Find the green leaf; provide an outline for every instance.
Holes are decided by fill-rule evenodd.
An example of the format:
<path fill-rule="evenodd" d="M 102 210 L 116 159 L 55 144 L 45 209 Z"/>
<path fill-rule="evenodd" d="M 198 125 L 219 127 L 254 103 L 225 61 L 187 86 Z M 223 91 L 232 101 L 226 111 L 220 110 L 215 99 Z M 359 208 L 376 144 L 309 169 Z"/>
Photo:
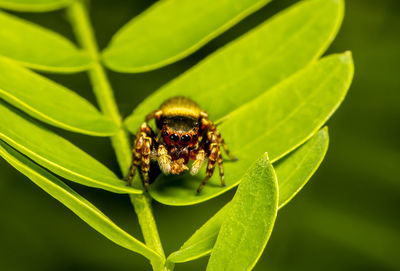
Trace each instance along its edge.
<path fill-rule="evenodd" d="M 277 15 L 252 31 L 221 49 L 169 84 L 154 93 L 143 101 L 126 120 L 125 124 L 131 132 L 135 133 L 148 113 L 158 108 L 163 101 L 173 96 L 183 95 L 193 99 L 205 110 L 209 113 L 211 120 L 217 120 L 223 118 L 238 107 L 252 100 L 270 88 L 312 62 L 318 59 L 335 37 L 343 17 L 343 1 L 331 0 L 311 0 L 301 2 Z"/>
<path fill-rule="evenodd" d="M 71 0 L 0 0 L 0 8 L 3 8 L 17 11 L 30 12 L 41 12 L 50 11 L 58 9 L 65 7 L 73 1 Z"/>
<path fill-rule="evenodd" d="M 223 222 L 225 221 L 226 215 L 230 208 L 230 203 L 228 203 L 213 216 L 187 240 L 179 250 L 170 254 L 167 259 L 170 262 L 177 263 L 181 263 L 190 261 L 206 256 L 210 254 L 214 246 L 216 241 Z"/>
<path fill-rule="evenodd" d="M 254 266 L 262 253 L 272 232 L 278 209 L 278 185 L 276 176 L 273 168 L 266 154 L 262 158 L 256 161 L 245 175 L 232 201 L 224 219 L 208 263 L 207 270 L 251 270 Z"/>
<path fill-rule="evenodd" d="M 276 163 L 275 167 L 279 185 L 279 208 L 281 208 L 287 204 L 301 190 L 318 168 L 322 162 L 328 150 L 329 140 L 328 130 L 326 126 L 313 136 L 310 140 L 290 154 Z"/>
<path fill-rule="evenodd" d="M 150 259 L 161 259 L 159 255 L 144 244 L 133 237 L 119 227 L 105 215 L 93 205 L 53 175 L 28 159 L 0 140 L 0 155 L 15 168 L 26 176 L 42 189 L 70 209 L 85 222 L 107 238 L 119 245 L 130 250 L 141 254 Z"/>
<path fill-rule="evenodd" d="M 114 134 L 118 131 L 117 125 L 112 121 L 101 114 L 94 106 L 74 92 L 52 81 L 18 65 L 9 60 L 4 59 L 0 57 L 0 98 L 15 106 L 36 118 L 52 125 L 68 130 L 80 133 L 97 136 L 108 136 Z"/>
<path fill-rule="evenodd" d="M 327 121 L 343 100 L 352 80 L 353 72 L 353 64 L 350 52 L 327 57 L 297 73 L 293 76 L 267 91 L 252 101 L 245 104 L 226 116 L 224 122 L 218 127 L 232 151 L 238 158 L 237 162 L 224 162 L 226 187 L 221 187 L 218 173 L 214 174 L 199 196 L 194 192 L 205 175 L 201 174 L 194 176 L 185 175 L 171 176 L 160 175 L 154 183 L 150 192 L 153 198 L 162 203 L 169 205 L 187 205 L 199 203 L 214 197 L 231 189 L 238 184 L 241 177 L 257 156 L 268 150 L 272 162 L 276 161 L 309 139 Z"/>
<path fill-rule="evenodd" d="M 233 3 L 228 0 L 215 1 L 211 0 L 194 1 L 176 0 L 164 0 L 156 3 L 140 15 L 132 20 L 114 35 L 111 42 L 104 52 L 103 59 L 106 65 L 113 70 L 123 72 L 142 72 L 158 68 L 174 62 L 190 54 L 250 14 L 272 0 L 237 0 Z"/>
<path fill-rule="evenodd" d="M 89 68 L 91 63 L 91 58 L 87 53 L 79 49 L 72 43 L 61 35 L 22 19 L 8 14 L 4 12 L 0 12 L 0 24 L 7 27 L 0 27 L 0 55 L 10 58 L 20 63 L 25 66 L 39 70 L 46 71 L 67 73 L 83 71 Z"/>
<path fill-rule="evenodd" d="M 279 192 L 279 208 L 281 208 L 289 202 L 302 188 L 308 181 L 317 169 L 325 156 L 328 146 L 329 141 L 327 128 L 323 128 L 306 143 L 277 163 L 275 169 L 278 180 Z M 225 218 L 227 210 L 230 208 L 230 202 L 220 210 L 187 240 L 179 250 L 173 253 L 168 257 L 168 261 L 177 263 L 190 261 L 210 254 L 218 235 L 221 226 Z"/>
<path fill-rule="evenodd" d="M 115 174 L 95 159 L 65 139 L 48 130 L 32 119 L 21 114 L 0 100 L 0 139 L 4 141 L 17 150 L 30 158 L 37 163 L 59 175 L 69 180 L 92 187 L 100 188 L 117 193 L 127 193 L 140 194 L 142 191 L 126 186 L 126 182 L 119 180 Z"/>

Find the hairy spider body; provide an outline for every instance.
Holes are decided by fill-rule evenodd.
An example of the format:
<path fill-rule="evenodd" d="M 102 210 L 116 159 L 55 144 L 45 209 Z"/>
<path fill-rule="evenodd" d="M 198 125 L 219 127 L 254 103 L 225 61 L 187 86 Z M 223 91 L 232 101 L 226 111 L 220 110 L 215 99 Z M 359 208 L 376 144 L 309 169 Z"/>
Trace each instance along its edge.
<path fill-rule="evenodd" d="M 147 115 L 145 121 L 140 127 L 136 136 L 133 149 L 133 159 L 129 174 L 127 177 L 128 184 L 130 184 L 136 171 L 137 167 L 141 167 L 145 188 L 149 191 L 149 178 L 150 160 L 156 160 L 161 170 L 164 174 L 179 174 L 184 171 L 190 169 L 186 166 L 190 160 L 194 161 L 190 170 L 190 174 L 194 175 L 198 173 L 204 161 L 208 159 L 206 172 L 206 176 L 196 191 L 199 193 L 212 175 L 217 163 L 221 179 L 221 184 L 225 186 L 222 155 L 220 148 L 221 145 L 232 160 L 237 160 L 230 153 L 228 148 L 213 122 L 208 119 L 208 114 L 204 111 L 193 101 L 188 98 L 179 96 L 168 99 L 156 110 Z M 157 134 L 152 130 L 148 124 L 151 119 L 155 119 L 157 130 Z"/>

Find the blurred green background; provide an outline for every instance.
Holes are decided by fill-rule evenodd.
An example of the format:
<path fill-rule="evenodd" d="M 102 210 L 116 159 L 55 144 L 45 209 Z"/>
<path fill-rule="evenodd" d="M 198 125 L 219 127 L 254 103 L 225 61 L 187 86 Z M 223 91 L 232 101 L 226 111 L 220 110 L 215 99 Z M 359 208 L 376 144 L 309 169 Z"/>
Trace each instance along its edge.
<path fill-rule="evenodd" d="M 347 98 L 337 112 L 328 123 L 331 139 L 330 148 L 324 162 L 310 182 L 292 202 L 280 211 L 271 239 L 255 270 L 400 270 L 400 48 L 400 2 L 396 0 L 347 0 L 346 13 L 342 29 L 328 53 L 352 50 L 355 61 L 355 77 Z M 151 270 L 146 259 L 114 244 L 89 227 L 66 208 L 37 187 L 5 162 L 0 159 L 0 270 L 95 270 L 100 271 Z M 207 55 L 296 1 L 290 0 L 278 0 L 268 5 L 184 60 L 156 71 L 139 74 L 125 74 L 109 73 L 122 113 L 126 116 L 147 95 L 192 66 Z M 191 234 L 232 197 L 233 191 L 218 198 L 199 205 L 187 207 L 170 207 L 155 203 L 155 214 L 166 253 L 176 250 Z M 153 1 L 145 0 L 92 0 L 92 19 L 101 48 L 105 47 L 113 33 L 131 18 L 150 6 Z M 68 183 L 131 233 L 141 239 L 139 227 L 127 196 L 113 194 Z M 113 152 L 107 139 L 87 137 L 57 130 L 61 134 L 65 136 L 117 172 L 118 167 L 114 159 Z M 59 32 L 73 40 L 73 34 L 63 11 L 42 14 L 18 13 L 18 15 Z M 75 90 L 88 99 L 95 103 L 86 74 L 72 75 L 45 75 Z M 176 270 L 204 270 L 207 262 L 205 258 L 188 263 L 177 265 Z"/>

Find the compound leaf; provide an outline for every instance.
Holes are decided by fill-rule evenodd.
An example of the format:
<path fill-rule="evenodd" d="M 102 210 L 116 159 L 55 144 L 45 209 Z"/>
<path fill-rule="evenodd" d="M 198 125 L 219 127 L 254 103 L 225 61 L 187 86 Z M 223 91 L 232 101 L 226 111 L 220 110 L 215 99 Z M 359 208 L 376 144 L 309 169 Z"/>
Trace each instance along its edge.
<path fill-rule="evenodd" d="M 301 189 L 307 182 L 320 165 L 327 151 L 329 140 L 327 128 L 323 128 L 306 143 L 280 161 L 275 165 L 275 169 L 278 180 L 279 192 L 279 208 L 281 208 L 289 202 Z M 168 261 L 176 263 L 185 262 L 193 260 L 209 254 L 214 246 L 216 240 L 221 226 L 225 218 L 227 210 L 231 207 L 229 202 L 211 218 L 187 240 L 179 250 L 173 253 L 168 257 Z"/>
<path fill-rule="evenodd" d="M 100 233 L 117 244 L 132 251 L 137 252 L 151 259 L 160 258 L 158 254 L 120 228 L 104 214 L 88 201 L 81 196 L 56 177 L 27 158 L 0 140 L 0 155 L 15 168 L 26 176 L 42 189 L 59 201 L 71 210 L 84 221 Z"/>
<path fill-rule="evenodd" d="M 36 118 L 52 125 L 68 130 L 80 133 L 97 136 L 108 136 L 114 134 L 118 131 L 117 125 L 112 121 L 104 116 L 90 103 L 72 91 L 52 81 L 14 63 L 4 58 L 0 58 L 0 98 L 15 106 Z"/>
<path fill-rule="evenodd" d="M 0 55 L 10 58 L 25 66 L 39 70 L 46 71 L 67 73 L 70 72 L 76 72 L 85 70 L 91 65 L 91 58 L 87 53 L 79 49 L 70 41 L 56 33 L 27 21 L 0 11 L 0 25 L 5 26 L 0 28 Z"/>
<path fill-rule="evenodd" d="M 0 8 L 11 9 L 9 10 L 28 12 L 42 12 L 56 10 L 65 7 L 73 1 L 74 0 L 0 0 Z"/>
<path fill-rule="evenodd" d="M 103 54 L 103 60 L 108 67 L 116 71 L 125 72 L 142 72 L 161 67 L 174 62 L 188 55 L 241 20 L 272 0 L 235 0 L 235 2 L 224 0 L 215 1 L 211 0 L 194 1 L 176 0 L 165 0 L 158 2 L 140 15 L 132 20 L 114 35 L 111 42 Z"/>
<path fill-rule="evenodd" d="M 232 42 L 215 53 L 211 55 L 187 72 L 151 95 L 140 104 L 126 120 L 125 124 L 131 132 L 135 133 L 149 112 L 158 108 L 163 101 L 173 96 L 183 95 L 193 99 L 205 110 L 209 113 L 211 120 L 217 120 L 223 118 L 238 107 L 252 100 L 273 86 L 320 57 L 335 36 L 341 23 L 343 15 L 343 0 L 312 0 L 303 1 L 284 11 L 242 37 Z"/>
<path fill-rule="evenodd" d="M 67 179 L 85 185 L 93 187 L 100 188 L 117 193 L 127 193 L 140 194 L 142 191 L 126 186 L 126 182 L 117 178 L 115 174 L 95 159 L 62 137 L 45 128 L 39 123 L 18 111 L 1 101 L 0 102 L 0 139 L 42 166 Z"/>
<path fill-rule="evenodd" d="M 277 179 L 273 168 L 266 154 L 262 158 L 257 160 L 250 168 L 244 176 L 226 214 L 210 257 L 207 270 L 251 270 L 261 255 L 272 232 L 278 209 L 278 188 Z"/>
<path fill-rule="evenodd" d="M 175 176 L 160 175 L 153 184 L 153 188 L 150 192 L 153 198 L 162 203 L 169 205 L 187 205 L 199 203 L 214 197 L 232 188 L 238 184 L 241 177 L 257 156 L 264 151 L 268 151 L 272 162 L 276 161 L 309 139 L 324 124 L 337 108 L 345 97 L 353 76 L 353 64 L 350 52 L 327 57 L 297 73 L 264 93 L 252 101 L 245 104 L 226 116 L 222 124 L 218 126 L 234 154 L 240 159 L 236 162 L 224 162 L 226 186 L 221 188 L 219 174 L 214 174 L 199 196 L 194 192 L 205 175 L 201 174 L 192 177 L 186 174 Z"/>

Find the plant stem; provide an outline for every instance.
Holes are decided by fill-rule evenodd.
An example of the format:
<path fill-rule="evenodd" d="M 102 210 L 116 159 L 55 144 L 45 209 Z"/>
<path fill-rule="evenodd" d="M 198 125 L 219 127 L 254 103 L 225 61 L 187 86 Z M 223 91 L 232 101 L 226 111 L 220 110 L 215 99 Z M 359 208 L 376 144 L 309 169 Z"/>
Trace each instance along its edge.
<path fill-rule="evenodd" d="M 91 68 L 88 72 L 98 104 L 103 114 L 112 119 L 120 127 L 120 131 L 115 135 L 111 137 L 111 141 L 117 156 L 118 163 L 123 174 L 126 174 L 130 166 L 131 158 L 130 146 L 127 134 L 122 127 L 122 121 L 115 100 L 112 88 L 109 82 L 106 74 L 101 64 L 98 46 L 90 23 L 89 17 L 86 11 L 84 4 L 81 0 L 77 0 L 70 6 L 70 15 L 72 24 L 78 40 L 84 49 L 89 53 L 93 60 Z"/>
<path fill-rule="evenodd" d="M 175 267 L 175 264 L 171 262 L 167 261 L 165 265 L 165 271 L 173 271 Z"/>
<path fill-rule="evenodd" d="M 122 120 L 115 100 L 113 91 L 100 60 L 100 54 L 95 37 L 86 8 L 82 0 L 76 0 L 70 5 L 69 12 L 71 22 L 78 40 L 83 48 L 90 54 L 93 60 L 93 64 L 88 72 L 94 91 L 97 100 L 100 108 L 103 114 L 111 118 L 120 128 L 119 132 L 111 138 L 112 145 L 116 153 L 117 160 L 124 177 L 127 173 L 131 163 L 131 154 L 128 134 L 123 127 Z M 165 255 L 162 247 L 157 228 L 152 209 L 151 199 L 145 191 L 142 195 L 129 195 L 138 218 L 139 222 L 146 244 L 160 254 L 160 261 L 152 261 L 153 270 L 164 270 Z M 143 188 L 140 179 L 134 184 Z"/>
<path fill-rule="evenodd" d="M 146 192 L 145 194 L 139 195 L 130 195 L 131 201 L 138 216 L 139 223 L 141 226 L 141 228 L 146 244 L 160 254 L 165 258 L 165 257 L 161 242 L 158 236 L 158 232 L 156 224 L 152 210 L 151 199 Z M 153 238 L 156 234 L 157 238 Z"/>

